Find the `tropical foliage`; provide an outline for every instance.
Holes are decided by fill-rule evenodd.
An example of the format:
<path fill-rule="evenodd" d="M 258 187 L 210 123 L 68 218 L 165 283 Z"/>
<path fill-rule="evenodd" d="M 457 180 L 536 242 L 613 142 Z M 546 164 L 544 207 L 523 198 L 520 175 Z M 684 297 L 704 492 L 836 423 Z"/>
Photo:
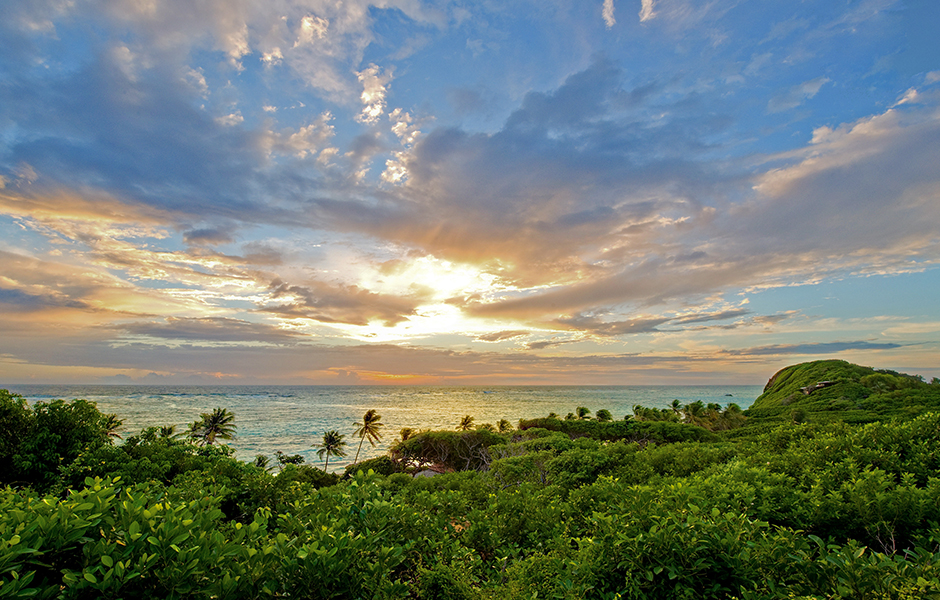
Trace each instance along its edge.
<path fill-rule="evenodd" d="M 120 423 L 116 416 L 100 413 L 94 404 L 83 400 L 38 402 L 30 407 L 23 398 L 0 389 L 0 483 L 29 486 L 42 491 L 50 490 L 57 481 L 59 468 L 70 464 L 82 455 L 112 444 L 112 434 Z"/>
<path fill-rule="evenodd" d="M 373 409 L 369 409 L 364 415 L 361 423 L 355 423 L 356 430 L 355 435 L 359 437 L 360 441 L 354 462 L 358 463 L 359 456 L 362 446 L 364 440 L 368 439 L 373 448 L 377 441 L 382 438 L 380 428 L 385 425 L 380 422 L 381 416 Z"/>
<path fill-rule="evenodd" d="M 346 456 L 345 446 L 347 445 L 344 435 L 335 430 L 331 430 L 324 432 L 321 443 L 315 445 L 318 457 L 325 460 L 324 471 L 328 471 L 329 458 L 332 456 L 342 457 Z"/>
<path fill-rule="evenodd" d="M 234 422 L 235 415 L 224 408 L 216 408 L 210 413 L 201 413 L 201 419 L 191 424 L 189 434 L 192 439 L 196 440 L 199 445 L 212 445 L 218 440 L 230 440 L 234 438 L 236 426 Z"/>
<path fill-rule="evenodd" d="M 5 479 L 0 494 L 0 598 L 212 598 L 617 599 L 907 599 L 940 597 L 940 412 L 897 415 L 931 397 L 930 383 L 905 381 L 906 375 L 860 372 L 841 391 L 857 383 L 867 390 L 868 408 L 845 407 L 849 421 L 837 419 L 838 410 L 818 410 L 805 403 L 805 423 L 793 424 L 789 405 L 770 415 L 776 404 L 755 404 L 756 412 L 680 405 L 666 409 L 675 419 L 537 418 L 503 433 L 482 429 L 412 433 L 393 445 L 389 455 L 364 461 L 341 477 L 284 456 L 279 473 L 236 460 L 222 443 L 200 445 L 150 428 L 113 446 L 105 434 L 108 419 L 88 403 L 53 403 L 58 420 L 67 418 L 93 440 L 75 451 L 72 438 L 44 435 L 55 458 L 29 481 Z M 8 470 L 29 451 L 11 427 L 39 428 L 36 410 L 14 395 L 0 391 L 0 463 Z M 808 377 L 784 384 L 797 389 L 830 380 L 831 372 L 808 366 Z M 335 430 L 318 447 L 326 461 L 346 444 Z M 715 426 L 729 410 L 738 424 L 732 429 Z M 866 424 L 854 420 L 856 409 L 879 416 Z M 421 478 L 431 468 L 447 474 Z M 871 401 L 878 395 L 889 407 Z"/>

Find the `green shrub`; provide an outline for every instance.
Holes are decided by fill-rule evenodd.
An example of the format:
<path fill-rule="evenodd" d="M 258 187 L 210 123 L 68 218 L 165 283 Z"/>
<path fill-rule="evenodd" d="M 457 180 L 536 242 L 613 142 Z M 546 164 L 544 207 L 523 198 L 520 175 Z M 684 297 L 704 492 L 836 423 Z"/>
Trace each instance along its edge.
<path fill-rule="evenodd" d="M 30 408 L 22 397 L 0 389 L 0 466 L 0 484 L 29 485 L 41 491 L 50 490 L 57 484 L 60 468 L 69 466 L 80 454 L 111 444 L 112 438 L 108 435 L 110 419 L 114 416 L 101 413 L 93 403 L 84 400 L 39 402 Z"/>

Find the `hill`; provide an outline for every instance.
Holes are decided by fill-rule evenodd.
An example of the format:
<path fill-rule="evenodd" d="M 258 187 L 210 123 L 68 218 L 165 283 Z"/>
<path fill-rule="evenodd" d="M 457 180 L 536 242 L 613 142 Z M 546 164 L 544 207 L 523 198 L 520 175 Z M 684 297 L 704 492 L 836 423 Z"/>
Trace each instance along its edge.
<path fill-rule="evenodd" d="M 812 421 L 825 422 L 837 420 L 860 423 L 878 421 L 899 417 L 911 418 L 928 411 L 940 410 L 940 383 L 936 378 L 930 383 L 925 382 L 922 377 L 862 366 L 839 360 L 819 360 L 786 367 L 770 378 L 762 393 L 745 413 L 751 424 L 769 421 Z"/>

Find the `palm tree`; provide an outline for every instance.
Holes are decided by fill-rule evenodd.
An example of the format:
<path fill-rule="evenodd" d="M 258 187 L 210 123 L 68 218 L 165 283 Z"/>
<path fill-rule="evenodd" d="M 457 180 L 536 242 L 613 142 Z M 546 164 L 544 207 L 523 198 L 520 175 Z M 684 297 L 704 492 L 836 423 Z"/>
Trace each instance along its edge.
<path fill-rule="evenodd" d="M 613 417 L 610 411 L 606 409 L 601 409 L 597 411 L 596 416 L 597 421 L 602 422 L 607 422 L 612 421 Z"/>
<path fill-rule="evenodd" d="M 381 439 L 380 427 L 385 425 L 379 422 L 381 417 L 374 409 L 370 409 L 364 414 L 362 423 L 354 423 L 357 428 L 355 434 L 360 437 L 360 442 L 354 462 L 358 463 L 358 457 L 360 453 L 363 442 L 368 438 L 372 447 L 375 447 L 377 441 Z"/>
<path fill-rule="evenodd" d="M 458 426 L 457 425 L 457 430 L 462 431 L 468 431 L 473 428 L 473 424 L 474 418 L 469 415 L 465 415 L 461 420 Z"/>
<path fill-rule="evenodd" d="M 586 419 L 590 419 L 590 410 L 586 407 L 581 406 L 577 407 L 576 411 L 578 419 L 582 420 Z"/>
<path fill-rule="evenodd" d="M 639 404 L 633 406 L 633 419 L 637 421 L 641 421 L 645 419 L 644 418 L 645 407 Z"/>
<path fill-rule="evenodd" d="M 701 401 L 695 401 L 688 404 L 683 408 L 684 417 L 685 417 L 684 421 L 696 425 L 701 425 L 705 418 L 705 404 Z"/>
<path fill-rule="evenodd" d="M 270 457 L 266 455 L 262 454 L 257 454 L 254 460 L 251 464 L 262 469 L 267 472 L 269 472 L 273 469 L 273 465 L 271 465 Z"/>
<path fill-rule="evenodd" d="M 324 470 L 325 472 L 328 468 L 328 463 L 330 456 L 346 457 L 346 453 L 344 449 L 346 443 L 344 440 L 345 436 L 334 430 L 330 430 L 323 433 L 322 443 L 313 446 L 318 449 L 317 452 L 318 457 L 322 459 L 326 456 Z"/>
<path fill-rule="evenodd" d="M 671 404 L 671 408 L 673 412 L 678 416 L 681 411 L 682 407 L 681 403 L 678 399 L 674 399 Z"/>
<path fill-rule="evenodd" d="M 234 422 L 235 415 L 224 408 L 216 408 L 210 413 L 201 413 L 201 420 L 193 423 L 190 428 L 190 436 L 199 441 L 200 445 L 212 445 L 218 439 L 230 440 L 234 438 L 236 426 Z"/>
<path fill-rule="evenodd" d="M 406 441 L 415 435 L 416 431 L 412 428 L 408 427 L 404 427 L 399 432 L 402 442 Z"/>
<path fill-rule="evenodd" d="M 176 431 L 176 425 L 164 425 L 159 428 L 158 433 L 159 437 L 165 439 L 176 439 L 180 435 Z"/>
<path fill-rule="evenodd" d="M 118 431 L 123 426 L 123 421 L 118 418 L 116 414 L 107 414 L 102 424 L 102 432 L 106 437 L 109 443 L 113 443 L 113 438 L 122 439 L 122 438 Z"/>
<path fill-rule="evenodd" d="M 497 428 L 500 433 L 504 433 L 509 432 L 513 430 L 513 426 L 508 420 L 504 419 L 500 419 L 497 423 Z"/>

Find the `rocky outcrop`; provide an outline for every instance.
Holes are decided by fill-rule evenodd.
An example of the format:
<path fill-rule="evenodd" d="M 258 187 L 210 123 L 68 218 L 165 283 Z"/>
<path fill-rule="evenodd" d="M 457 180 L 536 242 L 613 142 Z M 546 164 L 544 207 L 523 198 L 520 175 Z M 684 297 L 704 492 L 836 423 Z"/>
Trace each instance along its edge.
<path fill-rule="evenodd" d="M 836 384 L 834 381 L 820 381 L 813 385 L 808 386 L 799 388 L 804 395 L 810 395 L 814 391 Z"/>

